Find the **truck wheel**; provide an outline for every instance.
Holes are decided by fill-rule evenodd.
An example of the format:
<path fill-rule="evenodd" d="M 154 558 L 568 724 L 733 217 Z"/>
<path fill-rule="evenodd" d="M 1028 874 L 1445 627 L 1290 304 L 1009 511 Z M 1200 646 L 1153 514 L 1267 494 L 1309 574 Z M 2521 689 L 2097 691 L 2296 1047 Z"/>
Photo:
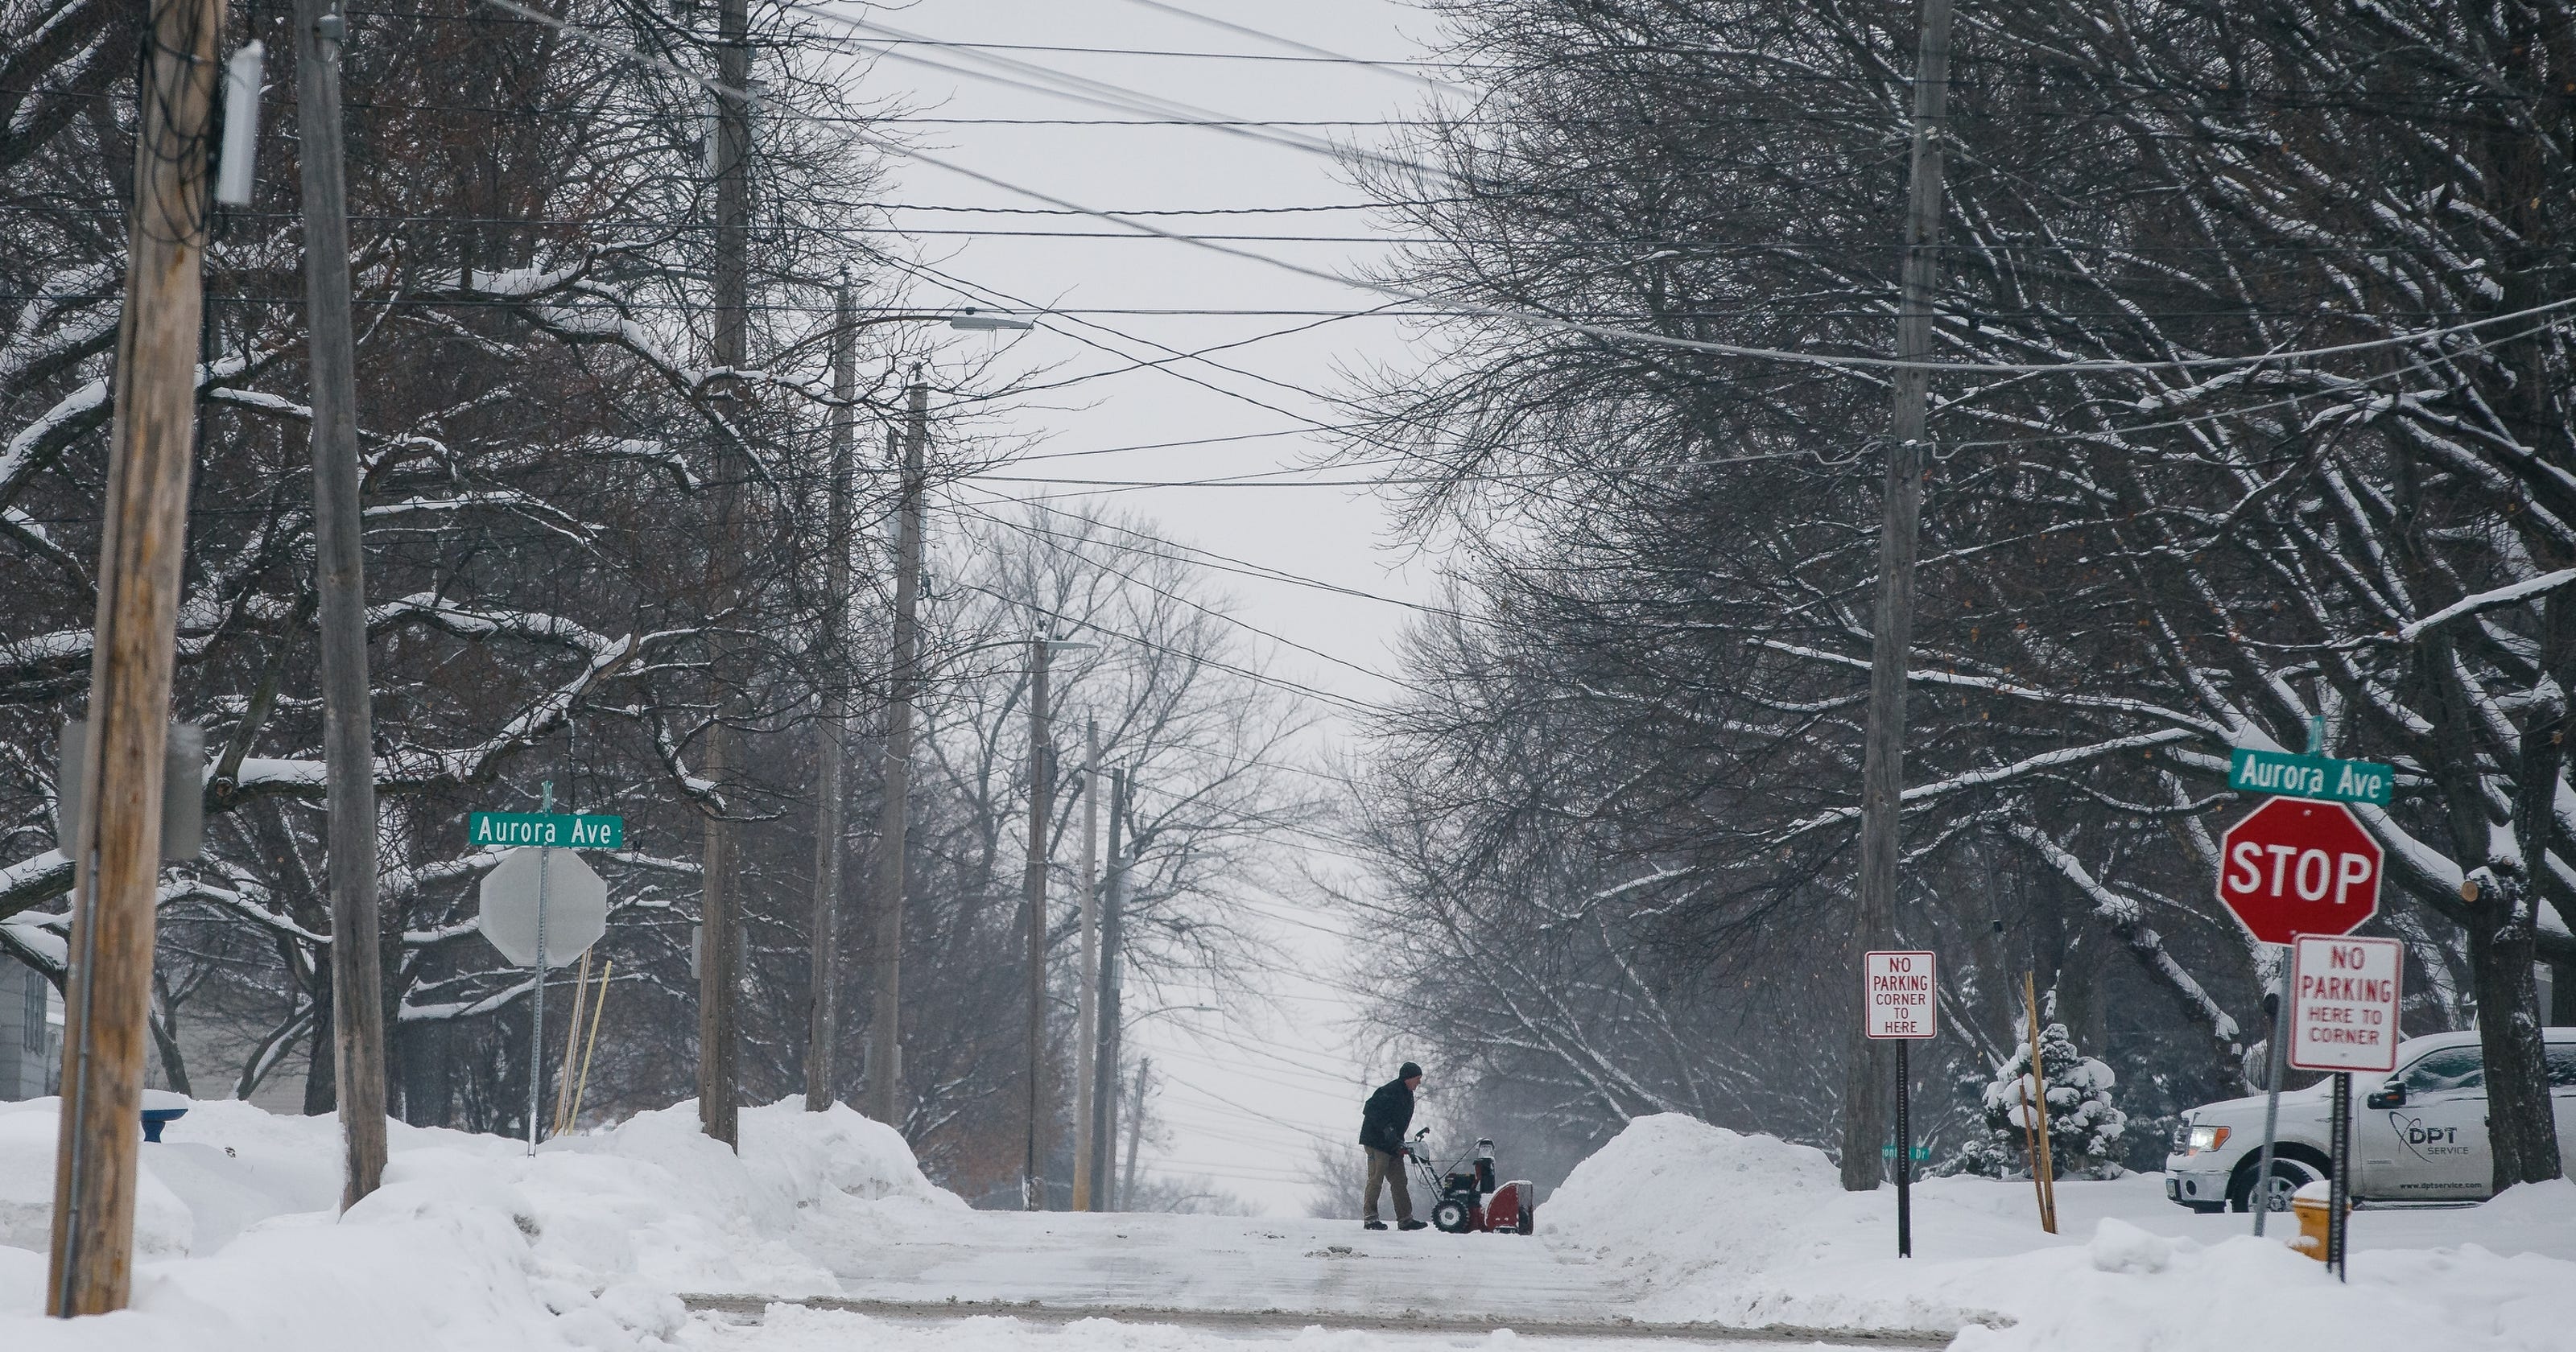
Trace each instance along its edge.
<path fill-rule="evenodd" d="M 2267 1209 L 2275 1213 L 2288 1212 L 2291 1198 L 2300 1187 L 2325 1178 L 2325 1171 L 2303 1160 L 2275 1154 L 2268 1186 L 2261 1190 Z M 2230 1210 L 2244 1213 L 2252 1208 L 2255 1191 L 2255 1168 L 2250 1165 L 2240 1171 L 2230 1188 L 2228 1202 Z"/>

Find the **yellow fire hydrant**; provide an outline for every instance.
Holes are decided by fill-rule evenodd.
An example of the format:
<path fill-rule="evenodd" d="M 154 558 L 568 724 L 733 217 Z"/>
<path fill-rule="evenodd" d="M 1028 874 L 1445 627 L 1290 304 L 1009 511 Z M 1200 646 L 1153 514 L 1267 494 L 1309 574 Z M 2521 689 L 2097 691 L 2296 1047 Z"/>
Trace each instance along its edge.
<path fill-rule="evenodd" d="M 2317 1180 L 2301 1186 L 2292 1197 L 2291 1207 L 2297 1218 L 2300 1234 L 2289 1242 L 2290 1248 L 2323 1263 L 2328 1257 L 2332 1205 L 2329 1181 Z M 2351 1209 L 2347 1202 L 2347 1215 Z"/>

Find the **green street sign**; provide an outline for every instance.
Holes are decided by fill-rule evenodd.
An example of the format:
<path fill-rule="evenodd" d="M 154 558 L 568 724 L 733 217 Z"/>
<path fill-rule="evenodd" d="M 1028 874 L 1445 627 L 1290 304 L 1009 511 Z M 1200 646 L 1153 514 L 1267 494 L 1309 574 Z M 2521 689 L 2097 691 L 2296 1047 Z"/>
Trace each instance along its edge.
<path fill-rule="evenodd" d="M 2392 766 L 2373 762 L 2340 760 L 2239 748 L 2231 755 L 2229 784 L 2232 789 L 2298 798 L 2386 805 L 2393 799 L 2394 773 Z"/>
<path fill-rule="evenodd" d="M 470 841 L 475 846 L 611 849 L 622 848 L 623 834 L 622 816 L 475 812 L 470 815 Z"/>
<path fill-rule="evenodd" d="M 1930 1154 L 1930 1147 L 1918 1144 L 1911 1149 L 1912 1160 L 1917 1163 L 1929 1162 Z M 1896 1155 L 1896 1147 L 1892 1144 L 1882 1145 L 1882 1160 L 1893 1160 Z"/>

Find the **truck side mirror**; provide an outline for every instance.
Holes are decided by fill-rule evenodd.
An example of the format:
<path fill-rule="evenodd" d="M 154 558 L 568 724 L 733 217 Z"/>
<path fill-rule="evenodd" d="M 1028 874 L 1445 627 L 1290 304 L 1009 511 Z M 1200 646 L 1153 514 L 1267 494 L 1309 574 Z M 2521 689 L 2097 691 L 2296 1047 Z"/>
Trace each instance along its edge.
<path fill-rule="evenodd" d="M 2365 1107 L 2372 1109 L 2386 1109 L 2404 1107 L 2406 1102 L 2406 1092 L 2404 1084 L 2400 1079 L 2392 1077 L 2377 1091 L 2365 1096 Z"/>

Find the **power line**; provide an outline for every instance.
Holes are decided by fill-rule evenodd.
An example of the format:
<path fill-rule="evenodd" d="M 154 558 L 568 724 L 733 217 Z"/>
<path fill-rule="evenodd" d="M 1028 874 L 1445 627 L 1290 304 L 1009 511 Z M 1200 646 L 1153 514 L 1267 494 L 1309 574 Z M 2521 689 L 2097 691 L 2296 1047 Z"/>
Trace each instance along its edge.
<path fill-rule="evenodd" d="M 1226 256 L 1310 278 L 1440 309 L 1453 317 L 1499 319 L 1582 334 L 1591 337 L 1743 358 L 1840 369 L 1888 370 L 1917 367 L 1953 374 L 2050 374 L 2246 368 L 2380 350 L 2473 332 L 2488 326 L 2576 309 L 2576 296 L 2441 327 L 2340 344 L 2235 357 L 2189 357 L 2146 360 L 2103 359 L 2040 363 L 1914 361 L 1902 358 L 1811 352 L 1679 337 L 1577 320 L 1538 311 L 1441 301 L 1437 297 L 1275 258 L 1226 243 L 1197 239 L 1138 218 L 1118 216 L 945 159 L 864 130 L 849 133 L 882 149 L 1014 194 Z M 488 4 L 558 28 L 563 35 L 671 72 L 727 98 L 750 99 L 753 95 L 634 48 L 601 41 L 512 0 L 482 0 Z M 788 8 L 853 27 L 870 28 L 898 36 L 912 35 L 789 3 Z"/>
<path fill-rule="evenodd" d="M 1432 64 L 1413 61 L 1379 61 L 1362 59 L 1210 15 L 1162 0 L 1128 0 L 1131 4 L 1265 42 L 1322 59 L 1368 66 L 1412 83 L 1446 91 L 1474 93 L 1472 89 L 1417 74 L 1415 69 Z"/>
<path fill-rule="evenodd" d="M 1052 509 L 1094 526 L 1149 542 L 1144 545 L 1121 545 L 1113 541 L 1097 541 L 1107 547 L 1142 553 L 1157 553 L 1168 550 L 1199 556 L 1189 561 L 1201 567 L 1268 581 L 1285 583 L 1400 607 L 1424 613 L 1463 619 L 1479 618 L 1451 608 L 1393 598 L 1251 562 L 1148 535 L 1099 518 L 1064 509 Z M 990 495 L 997 500 L 1017 503 L 1025 500 L 997 493 Z"/>
<path fill-rule="evenodd" d="M 1388 68 L 1399 67 L 1438 68 L 1438 63 L 1416 60 L 1385 60 L 1350 57 L 1041 44 L 1006 43 L 915 37 L 864 38 L 856 40 L 889 47 L 920 46 L 966 51 L 1003 51 L 1085 55 L 1108 55 L 1137 57 L 1306 64 L 1333 64 Z"/>
<path fill-rule="evenodd" d="M 1452 174 L 1398 157 L 1336 143 L 1299 132 L 1257 128 L 1227 114 L 1013 58 L 961 49 L 964 56 L 1010 74 L 948 64 L 889 47 L 877 53 L 895 60 L 969 78 L 1118 111 L 1188 119 L 1200 127 L 1235 138 L 1281 147 L 1340 161 L 1355 157 L 1374 161 L 1389 167 L 1446 178 Z M 789 0 L 781 0 L 782 7 L 860 33 L 873 33 L 901 39 L 921 36 L 880 23 L 848 17 Z M 853 35 L 853 43 L 873 40 Z M 940 163 L 925 156 L 923 162 Z"/>
<path fill-rule="evenodd" d="M 1023 529 L 1017 522 L 958 502 L 953 509 L 1020 533 L 1066 557 L 1102 571 L 1204 615 L 1229 623 L 1275 643 L 1393 685 L 1403 684 L 1398 678 L 1284 637 L 1231 614 L 1170 591 L 1093 558 L 1088 557 L 1050 537 L 1049 533 Z"/>
<path fill-rule="evenodd" d="M 1095 620 L 1085 619 L 1081 626 L 1094 632 L 1149 651 L 1176 657 L 1237 676 L 1288 693 L 1337 707 L 1346 712 L 1365 714 L 1386 714 L 1394 711 L 1345 696 L 1220 660 L 1201 653 L 1183 651 L 1144 636 L 1112 628 Z M 1011 605 L 1022 605 L 1024 601 L 977 583 L 958 581 L 952 584 Z"/>

